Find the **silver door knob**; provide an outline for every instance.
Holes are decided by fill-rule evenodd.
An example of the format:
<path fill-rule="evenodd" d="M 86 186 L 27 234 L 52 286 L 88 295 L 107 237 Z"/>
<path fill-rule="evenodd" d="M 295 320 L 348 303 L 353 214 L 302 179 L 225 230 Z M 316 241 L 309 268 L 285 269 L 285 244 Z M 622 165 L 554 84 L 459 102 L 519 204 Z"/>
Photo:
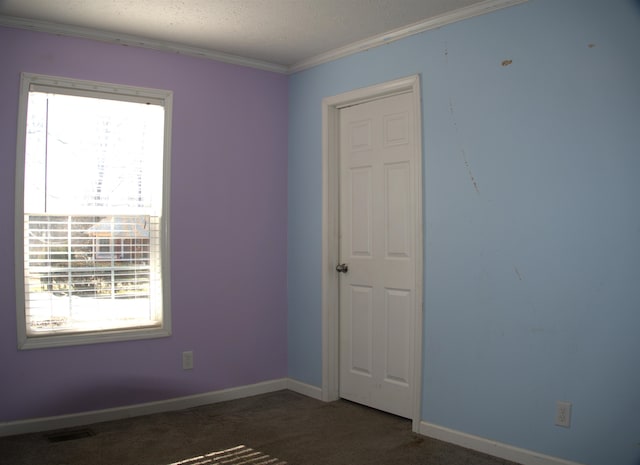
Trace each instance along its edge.
<path fill-rule="evenodd" d="M 338 264 L 336 267 L 336 271 L 340 272 L 341 273 L 346 273 L 348 270 L 348 265 L 345 263 L 341 263 L 343 264 Z"/>

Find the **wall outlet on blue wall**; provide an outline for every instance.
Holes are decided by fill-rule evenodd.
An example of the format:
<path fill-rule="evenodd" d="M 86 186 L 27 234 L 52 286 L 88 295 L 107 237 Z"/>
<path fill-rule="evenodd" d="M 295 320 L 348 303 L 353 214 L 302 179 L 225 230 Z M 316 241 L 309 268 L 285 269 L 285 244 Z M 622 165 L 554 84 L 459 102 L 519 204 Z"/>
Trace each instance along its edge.
<path fill-rule="evenodd" d="M 556 404 L 556 413 L 555 424 L 558 426 L 566 427 L 566 428 L 570 427 L 571 419 L 571 408 L 572 404 L 570 402 L 558 401 Z"/>

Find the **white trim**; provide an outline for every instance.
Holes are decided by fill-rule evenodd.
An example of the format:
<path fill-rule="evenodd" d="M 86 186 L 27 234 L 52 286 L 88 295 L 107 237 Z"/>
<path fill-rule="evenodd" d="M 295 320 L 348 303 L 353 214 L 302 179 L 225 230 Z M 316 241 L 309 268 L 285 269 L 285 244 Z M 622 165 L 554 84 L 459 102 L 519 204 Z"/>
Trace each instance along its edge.
<path fill-rule="evenodd" d="M 416 192 L 415 212 L 416 224 L 414 251 L 416 255 L 415 286 L 416 291 L 414 318 L 414 366 L 412 367 L 414 384 L 414 396 L 412 408 L 413 431 L 417 432 L 419 427 L 422 384 L 423 294 L 423 261 L 422 184 L 422 131 L 420 79 L 418 74 L 408 77 L 365 88 L 358 89 L 331 97 L 324 98 L 322 102 L 322 272 L 322 400 L 330 401 L 339 399 L 339 283 L 335 267 L 338 263 L 339 247 L 339 153 L 338 140 L 339 108 L 401 93 L 412 92 L 415 118 L 414 137 L 414 145 L 416 152 L 416 163 L 414 169 Z"/>
<path fill-rule="evenodd" d="M 66 415 L 38 418 L 8 422 L 0 422 L 0 437 L 61 429 L 152 414 L 179 410 L 244 398 L 287 389 L 312 398 L 321 400 L 321 389 L 290 378 L 283 378 L 249 385 L 160 401 Z M 582 465 L 582 464 L 554 457 L 465 433 L 422 421 L 417 432 L 422 435 L 454 444 L 497 457 L 526 465 Z"/>
<path fill-rule="evenodd" d="M 167 41 L 150 39 L 138 36 L 99 30 L 95 29 L 36 20 L 5 16 L 0 15 L 0 26 L 4 26 L 73 37 L 77 37 L 128 46 L 132 46 L 168 52 L 208 59 L 248 67 L 286 74 L 288 69 L 286 66 L 282 65 L 197 47 L 174 43 Z"/>
<path fill-rule="evenodd" d="M 339 210 L 339 181 L 337 173 L 339 169 L 339 161 L 336 156 L 329 155 L 339 153 L 338 138 L 333 135 L 338 133 L 338 101 L 330 98 L 323 100 L 322 105 L 322 255 L 321 285 L 322 337 L 322 400 L 326 402 L 337 400 L 339 396 L 339 352 L 339 292 L 337 279 L 335 275 L 335 265 L 338 261 L 339 244 L 338 240 Z"/>
<path fill-rule="evenodd" d="M 286 389 L 318 400 L 322 400 L 322 389 L 318 387 L 307 384 L 291 378 L 286 378 Z"/>
<path fill-rule="evenodd" d="M 74 37 L 78 37 L 129 46 L 133 46 L 175 53 L 202 58 L 284 74 L 291 74 L 356 53 L 390 43 L 428 30 L 442 27 L 449 24 L 526 2 L 527 0 L 486 0 L 453 11 L 334 49 L 307 59 L 302 60 L 289 66 L 239 56 L 213 50 L 125 34 L 30 19 L 26 19 L 0 15 L 0 26 L 4 26 Z"/>
<path fill-rule="evenodd" d="M 288 68 L 288 73 L 290 74 L 305 70 L 321 64 L 336 60 L 356 53 L 384 45 L 429 30 L 439 28 L 460 21 L 526 2 L 527 0 L 487 0 L 446 13 L 406 26 L 334 49 L 296 63 Z"/>
<path fill-rule="evenodd" d="M 184 409 L 209 404 L 238 399 L 286 389 L 289 380 L 283 378 L 249 385 L 160 401 L 86 412 L 81 413 L 0 423 L 0 437 L 20 434 L 37 432 L 78 426 L 139 416 Z"/>
<path fill-rule="evenodd" d="M 528 450 L 462 432 L 422 421 L 420 425 L 419 433 L 423 435 L 467 448 L 524 465 L 582 465 L 578 463 Z"/>

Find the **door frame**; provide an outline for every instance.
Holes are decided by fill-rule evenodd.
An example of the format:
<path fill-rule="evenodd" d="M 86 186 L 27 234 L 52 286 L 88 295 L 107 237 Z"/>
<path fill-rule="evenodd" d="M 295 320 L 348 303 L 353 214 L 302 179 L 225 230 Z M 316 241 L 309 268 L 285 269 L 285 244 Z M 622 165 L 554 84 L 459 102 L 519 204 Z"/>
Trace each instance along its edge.
<path fill-rule="evenodd" d="M 416 259 L 415 279 L 414 338 L 412 376 L 414 384 L 414 394 L 412 402 L 412 428 L 414 432 L 419 432 L 422 386 L 423 296 L 423 238 L 422 201 L 423 195 L 422 172 L 422 131 L 420 75 L 413 75 L 408 77 L 343 93 L 335 96 L 327 97 L 322 100 L 322 304 L 322 400 L 328 401 L 338 400 L 339 394 L 339 274 L 335 269 L 339 259 L 339 197 L 340 175 L 339 144 L 339 110 L 342 108 L 403 93 L 411 93 L 413 97 L 414 122 L 413 139 L 415 151 L 414 183 L 415 193 L 415 242 L 414 247 Z"/>

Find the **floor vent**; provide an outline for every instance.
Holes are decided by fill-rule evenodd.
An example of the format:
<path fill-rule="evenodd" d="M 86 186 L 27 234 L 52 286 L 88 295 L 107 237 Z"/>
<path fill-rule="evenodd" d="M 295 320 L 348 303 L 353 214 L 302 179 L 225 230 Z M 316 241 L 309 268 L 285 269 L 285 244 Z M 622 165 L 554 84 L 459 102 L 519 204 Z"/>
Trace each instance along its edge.
<path fill-rule="evenodd" d="M 91 429 L 85 428 L 80 429 L 68 430 L 63 431 L 53 432 L 45 435 L 48 441 L 53 443 L 73 440 L 85 438 L 90 437 L 96 435 Z"/>

